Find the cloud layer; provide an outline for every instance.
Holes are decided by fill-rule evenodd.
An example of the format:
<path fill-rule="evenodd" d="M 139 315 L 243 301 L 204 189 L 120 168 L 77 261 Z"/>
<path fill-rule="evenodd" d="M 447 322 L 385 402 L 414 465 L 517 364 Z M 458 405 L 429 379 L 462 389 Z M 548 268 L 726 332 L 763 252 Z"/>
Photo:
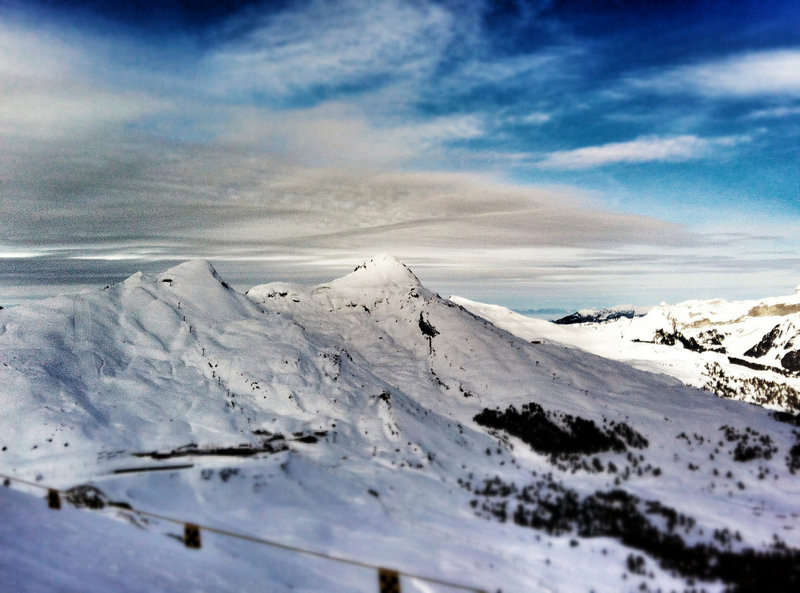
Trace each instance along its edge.
<path fill-rule="evenodd" d="M 484 249 L 544 246 L 598 246 L 629 243 L 672 244 L 689 241 L 689 234 L 664 221 L 594 209 L 573 190 L 523 188 L 461 173 L 399 173 L 365 169 L 313 168 L 259 159 L 256 154 L 242 149 L 179 151 L 174 147 L 158 154 L 116 153 L 61 155 L 55 164 L 73 175 L 68 186 L 60 175 L 49 181 L 51 195 L 42 195 L 53 159 L 25 163 L 28 182 L 12 186 L 13 198 L 0 198 L 6 216 L 0 222 L 0 235 L 15 238 L 20 245 L 52 248 L 94 249 L 93 253 L 140 253 L 150 247 L 150 255 L 167 255 L 178 246 L 185 254 L 217 256 L 311 249 L 352 249 L 362 253 L 380 252 L 387 244 L 404 251 L 412 247 L 467 249 L 479 245 Z M 59 209 L 51 209 L 57 200 L 63 201 Z M 120 178 L 109 181 L 116 171 Z"/>
<path fill-rule="evenodd" d="M 0 101 L 3 107 L 0 111 L 0 134 L 7 144 L 32 139 L 38 142 L 69 138 L 74 139 L 149 116 L 169 108 L 168 100 L 148 95 L 133 89 L 116 89 L 111 85 L 95 80 L 91 73 L 98 65 L 83 47 L 53 32 L 16 28 L 0 21 Z"/>
<path fill-rule="evenodd" d="M 636 11 L 636 27 L 627 12 L 587 5 L 579 15 L 569 3 L 430 2 L 425 0 L 238 2 L 236 11 L 220 11 L 172 22 L 155 10 L 138 21 L 127 11 L 90 14 L 106 5 L 91 1 L 73 16 L 32 0 L 0 13 L 0 284 L 21 281 L 20 269 L 56 279 L 56 261 L 92 276 L 86 262 L 116 262 L 124 267 L 189 257 L 207 257 L 230 264 L 242 280 L 257 274 L 247 261 L 314 280 L 382 250 L 412 259 L 444 286 L 481 288 L 481 277 L 516 295 L 534 287 L 562 295 L 597 295 L 606 284 L 611 305 L 646 287 L 650 295 L 709 278 L 723 279 L 769 271 L 775 283 L 793 272 L 800 179 L 800 38 L 789 24 L 796 5 L 778 2 L 751 23 L 692 8 L 687 16 L 665 9 Z"/>
<path fill-rule="evenodd" d="M 234 98 L 259 93 L 269 102 L 279 102 L 303 92 L 310 103 L 346 89 L 369 88 L 392 81 L 429 75 L 454 33 L 453 15 L 434 3 L 412 3 L 394 0 L 378 3 L 366 3 L 353 0 L 333 3 L 313 0 L 277 13 L 260 14 L 256 10 L 228 23 L 229 30 L 244 29 L 244 33 L 224 43 L 209 55 L 207 63 L 217 81 L 217 90 Z"/>

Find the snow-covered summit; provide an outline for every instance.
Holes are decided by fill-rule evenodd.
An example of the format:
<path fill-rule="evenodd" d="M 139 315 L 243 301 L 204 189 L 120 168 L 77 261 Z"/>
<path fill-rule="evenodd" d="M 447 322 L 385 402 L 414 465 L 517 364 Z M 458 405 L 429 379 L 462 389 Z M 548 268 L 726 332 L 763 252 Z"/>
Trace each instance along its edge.
<path fill-rule="evenodd" d="M 185 311 L 189 310 L 198 314 L 206 314 L 215 318 L 228 321 L 252 314 L 255 310 L 249 299 L 233 290 L 224 280 L 209 261 L 201 259 L 187 261 L 171 268 L 157 276 L 156 285 L 168 300 Z M 150 278 L 140 275 L 134 275 L 139 283 L 150 284 Z"/>
<path fill-rule="evenodd" d="M 334 280 L 309 288 L 294 284 L 280 282 L 260 285 L 247 291 L 247 296 L 254 301 L 260 303 L 285 301 L 295 303 L 313 303 L 313 307 L 321 306 L 331 310 L 357 307 L 369 310 L 376 308 L 400 310 L 411 299 L 428 299 L 435 295 L 425 288 L 409 268 L 393 256 L 383 253 L 365 261 L 348 274 Z"/>
<path fill-rule="evenodd" d="M 196 285 L 214 280 L 218 283 L 223 283 L 221 277 L 213 266 L 208 260 L 200 259 L 195 259 L 184 262 L 173 267 L 158 275 L 158 279 L 168 283 L 185 282 L 189 284 Z"/>
<path fill-rule="evenodd" d="M 352 273 L 326 284 L 332 289 L 339 291 L 347 291 L 351 290 L 362 291 L 378 290 L 382 291 L 395 290 L 406 292 L 410 290 L 422 288 L 419 280 L 407 266 L 391 255 L 384 253 L 371 258 L 355 268 Z"/>

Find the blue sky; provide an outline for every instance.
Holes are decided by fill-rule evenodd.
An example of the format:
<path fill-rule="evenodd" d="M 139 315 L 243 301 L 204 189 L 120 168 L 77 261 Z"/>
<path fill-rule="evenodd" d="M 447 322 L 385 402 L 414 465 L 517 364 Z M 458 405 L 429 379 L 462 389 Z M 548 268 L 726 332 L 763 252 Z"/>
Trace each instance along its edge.
<path fill-rule="evenodd" d="M 800 5 L 794 1 L 627 2 L 623 1 L 459 2 L 412 0 L 131 2 L 0 0 L 0 304 L 116 280 L 139 269 L 154 270 L 189 257 L 207 257 L 238 287 L 279 279 L 319 282 L 337 276 L 373 254 L 388 251 L 405 260 L 433 289 L 522 308 L 654 303 L 695 298 L 746 298 L 791 292 L 800 279 Z"/>

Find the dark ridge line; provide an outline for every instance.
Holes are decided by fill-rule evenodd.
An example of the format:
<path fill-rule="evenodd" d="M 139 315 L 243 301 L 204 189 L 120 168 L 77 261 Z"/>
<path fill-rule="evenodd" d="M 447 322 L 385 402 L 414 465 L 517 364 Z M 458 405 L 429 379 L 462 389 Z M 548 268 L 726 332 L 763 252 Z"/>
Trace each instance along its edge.
<path fill-rule="evenodd" d="M 732 364 L 743 366 L 753 370 L 768 371 L 774 372 L 789 377 L 796 377 L 797 373 L 783 368 L 757 363 L 743 359 L 730 356 L 728 356 L 728 360 Z"/>

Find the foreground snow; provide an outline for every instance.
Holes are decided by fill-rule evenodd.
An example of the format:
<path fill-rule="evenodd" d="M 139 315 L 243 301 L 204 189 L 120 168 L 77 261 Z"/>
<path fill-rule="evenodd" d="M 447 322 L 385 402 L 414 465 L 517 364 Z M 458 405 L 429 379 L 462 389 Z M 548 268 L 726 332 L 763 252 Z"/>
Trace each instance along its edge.
<path fill-rule="evenodd" d="M 341 279 L 314 288 L 280 283 L 259 286 L 242 295 L 228 288 L 207 262 L 188 262 L 153 278 L 139 274 L 106 290 L 59 298 L 0 311 L 0 381 L 3 385 L 0 472 L 60 488 L 92 483 L 111 499 L 146 510 L 330 554 L 496 591 L 576 591 L 683 590 L 692 579 L 711 592 L 737 583 L 712 571 L 705 579 L 673 565 L 654 542 L 667 533 L 670 513 L 688 519 L 675 535 L 690 550 L 702 542 L 734 556 L 749 548 L 776 555 L 776 536 L 790 551 L 799 547 L 800 487 L 786 460 L 796 441 L 792 427 L 759 408 L 716 398 L 675 381 L 553 342 L 535 343 L 517 327 L 509 333 L 426 290 L 406 267 L 389 256 L 378 256 Z M 0 521 L 14 529 L 3 530 L 0 580 L 3 590 L 163 590 L 376 591 L 374 572 L 205 535 L 203 550 L 188 550 L 167 535 L 180 530 L 116 508 L 96 512 L 48 511 L 41 499 L 3 489 Z M 531 522 L 552 501 L 576 501 L 585 508 L 608 499 L 601 512 L 617 512 L 623 502 L 655 527 L 650 542 L 634 542 L 601 520 L 590 538 L 579 518 Z M 536 422 L 568 439 L 564 451 L 545 453 L 514 428 L 514 418 L 533 403 L 542 408 Z M 569 441 L 571 428 L 590 425 L 596 448 L 587 450 L 585 440 Z M 191 464 L 182 470 L 118 473 L 119 469 Z M 443 591 L 447 589 L 408 579 L 403 591 Z M 743 460 L 736 449 L 744 442 L 760 444 L 756 456 Z M 714 534 L 740 535 L 723 545 Z M 490 411 L 498 416 L 499 427 L 491 428 Z"/>

